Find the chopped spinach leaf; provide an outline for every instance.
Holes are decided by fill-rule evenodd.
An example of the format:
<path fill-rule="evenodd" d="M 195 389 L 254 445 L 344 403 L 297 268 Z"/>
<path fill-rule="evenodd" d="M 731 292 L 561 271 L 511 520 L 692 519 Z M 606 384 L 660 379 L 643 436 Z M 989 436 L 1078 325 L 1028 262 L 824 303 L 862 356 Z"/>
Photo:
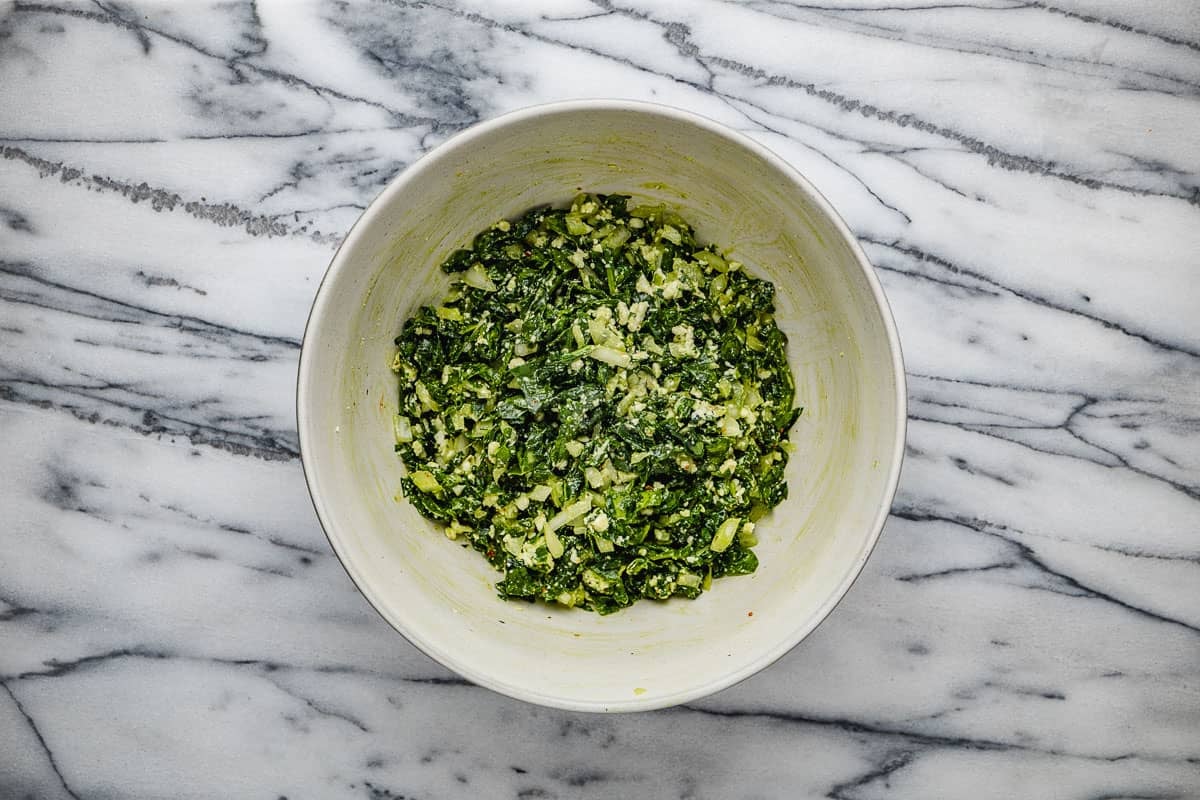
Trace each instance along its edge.
<path fill-rule="evenodd" d="M 716 577 L 755 572 L 755 522 L 787 496 L 788 432 L 802 411 L 794 406 L 795 385 L 786 360 L 786 337 L 774 321 L 774 288 L 711 246 L 700 246 L 686 221 L 661 205 L 629 207 L 626 195 L 584 195 L 567 209 L 537 208 L 514 222 L 502 221 L 475 236 L 471 248 L 454 251 L 441 267 L 457 280 L 440 305 L 422 307 L 404 324 L 392 366 L 400 382 L 400 411 L 395 420 L 396 449 L 408 470 L 401 489 L 422 515 L 443 525 L 447 537 L 469 543 L 505 576 L 496 584 L 500 596 L 612 613 L 640 599 L 697 598 Z"/>

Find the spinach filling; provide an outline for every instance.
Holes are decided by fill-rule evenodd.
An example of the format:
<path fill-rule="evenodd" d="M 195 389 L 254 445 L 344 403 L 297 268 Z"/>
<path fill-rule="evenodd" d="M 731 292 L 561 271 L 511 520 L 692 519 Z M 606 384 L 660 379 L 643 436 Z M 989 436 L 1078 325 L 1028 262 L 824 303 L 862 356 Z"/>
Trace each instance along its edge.
<path fill-rule="evenodd" d="M 396 448 L 408 471 L 401 488 L 421 514 L 444 525 L 447 537 L 470 544 L 504 575 L 497 588 L 501 597 L 534 599 L 608 614 L 643 598 L 696 597 L 717 577 L 755 572 L 755 522 L 787 496 L 788 432 L 802 410 L 794 407 L 794 382 L 785 357 L 786 338 L 773 319 L 774 284 L 752 277 L 713 246 L 700 247 L 686 221 L 663 206 L 630 206 L 626 195 L 584 195 L 566 210 L 538 207 L 512 222 L 501 221 L 476 236 L 472 248 L 454 252 L 441 267 L 458 278 L 440 305 L 421 307 L 403 326 L 393 366 L 400 382 L 400 412 L 395 419 Z"/>

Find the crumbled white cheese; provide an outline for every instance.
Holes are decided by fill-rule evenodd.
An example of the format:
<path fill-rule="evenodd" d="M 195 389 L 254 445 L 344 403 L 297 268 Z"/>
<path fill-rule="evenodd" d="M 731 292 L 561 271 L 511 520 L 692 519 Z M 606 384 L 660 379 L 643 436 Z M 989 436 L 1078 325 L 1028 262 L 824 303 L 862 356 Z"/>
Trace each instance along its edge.
<path fill-rule="evenodd" d="M 671 354 L 678 358 L 695 358 L 699 356 L 699 352 L 694 341 L 694 329 L 689 325 L 680 324 L 672 328 L 672 332 L 675 338 L 673 342 L 668 346 Z"/>
<path fill-rule="evenodd" d="M 632 332 L 636 332 L 641 328 L 649 309 L 649 305 L 648 301 L 637 301 L 629 309 L 629 313 L 625 325 Z"/>
<path fill-rule="evenodd" d="M 703 399 L 699 399 L 692 408 L 692 417 L 698 420 L 707 421 L 724 417 L 727 409 L 722 405 L 715 405 Z"/>
<path fill-rule="evenodd" d="M 624 301 L 620 301 L 617 306 L 617 320 L 620 325 L 627 326 L 629 321 L 630 313 L 630 308 Z"/>
<path fill-rule="evenodd" d="M 608 530 L 610 521 L 606 513 L 602 510 L 597 510 L 587 517 L 587 527 L 592 530 L 598 533 L 603 533 Z"/>

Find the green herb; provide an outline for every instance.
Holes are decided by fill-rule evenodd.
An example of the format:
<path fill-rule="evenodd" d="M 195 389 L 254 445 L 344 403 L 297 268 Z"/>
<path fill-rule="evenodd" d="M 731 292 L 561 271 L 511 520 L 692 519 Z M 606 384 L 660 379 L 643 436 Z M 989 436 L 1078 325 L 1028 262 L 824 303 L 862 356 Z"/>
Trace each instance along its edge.
<path fill-rule="evenodd" d="M 626 195 L 579 195 L 568 210 L 535 209 L 514 222 L 502 221 L 475 237 L 472 249 L 455 251 L 441 267 L 458 279 L 440 305 L 422 307 L 404 324 L 393 366 L 400 379 L 400 412 L 395 421 L 396 447 L 409 471 L 402 489 L 421 514 L 444 525 L 447 537 L 469 543 L 505 576 L 497 585 L 501 597 L 536 599 L 610 614 L 640 598 L 697 597 L 717 577 L 755 572 L 755 521 L 786 497 L 787 433 L 801 411 L 793 407 L 794 383 L 785 358 L 786 338 L 773 320 L 774 285 L 753 277 L 713 246 L 700 247 L 686 221 L 662 206 L 629 207 Z"/>

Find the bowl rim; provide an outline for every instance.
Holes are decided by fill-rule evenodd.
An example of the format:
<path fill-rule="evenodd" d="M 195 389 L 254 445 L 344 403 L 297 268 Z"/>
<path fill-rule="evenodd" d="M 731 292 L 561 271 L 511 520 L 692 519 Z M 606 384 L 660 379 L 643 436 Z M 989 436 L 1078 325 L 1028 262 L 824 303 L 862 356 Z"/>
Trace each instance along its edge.
<path fill-rule="evenodd" d="M 471 682 L 516 699 L 558 709 L 587 712 L 627 712 L 655 710 L 684 704 L 724 690 L 762 671 L 791 651 L 824 622 L 857 580 L 877 544 L 892 507 L 899 481 L 907 432 L 907 389 L 903 356 L 894 317 L 879 280 L 858 239 L 826 197 L 788 161 L 744 133 L 701 114 L 657 102 L 611 98 L 595 98 L 548 102 L 523 107 L 484 120 L 457 132 L 409 164 L 384 187 L 353 224 L 335 252 L 320 281 L 304 327 L 296 380 L 296 418 L 301 465 L 309 495 L 320 526 L 342 567 L 371 607 L 403 638 L 427 656 Z M 882 322 L 891 359 L 895 388 L 896 434 L 883 493 L 866 543 L 841 582 L 810 618 L 746 665 L 699 684 L 668 693 L 604 701 L 567 698 L 500 681 L 409 631 L 400 619 L 392 619 L 368 582 L 355 572 L 342 551 L 346 547 L 334 533 L 334 516 L 326 506 L 310 448 L 305 448 L 306 430 L 313 423 L 307 411 L 306 390 L 312 376 L 312 350 L 309 335 L 324 319 L 330 295 L 327 288 L 347 264 L 343 256 L 394 197 L 422 170 L 453 154 L 476 139 L 513 124 L 537 117 L 595 111 L 624 111 L 657 116 L 698 127 L 752 152 L 780 171 L 826 215 L 849 248 L 869 288 Z"/>

